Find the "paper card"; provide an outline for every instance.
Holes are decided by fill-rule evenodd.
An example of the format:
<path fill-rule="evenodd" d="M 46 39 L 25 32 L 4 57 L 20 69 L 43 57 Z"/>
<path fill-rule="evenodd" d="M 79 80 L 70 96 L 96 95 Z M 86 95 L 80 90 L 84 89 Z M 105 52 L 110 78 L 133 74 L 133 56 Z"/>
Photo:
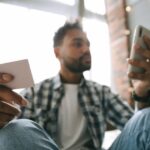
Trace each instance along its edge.
<path fill-rule="evenodd" d="M 3 84 L 4 85 L 5 85 L 11 88 L 11 89 L 15 89 L 24 88 L 30 87 L 34 85 L 34 83 L 31 71 L 28 60 L 26 59 L 23 60 L 15 61 L 7 63 L 1 64 L 0 65 L 0 72 L 3 73 L 9 73 L 13 75 L 14 77 L 14 78 L 11 82 Z"/>

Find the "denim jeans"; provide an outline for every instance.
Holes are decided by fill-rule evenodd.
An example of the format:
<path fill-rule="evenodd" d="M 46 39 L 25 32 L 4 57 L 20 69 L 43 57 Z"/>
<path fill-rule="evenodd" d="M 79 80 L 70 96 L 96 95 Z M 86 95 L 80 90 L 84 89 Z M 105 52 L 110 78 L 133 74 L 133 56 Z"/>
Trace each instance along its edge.
<path fill-rule="evenodd" d="M 0 150 L 58 150 L 58 148 L 54 142 L 44 130 L 36 123 L 30 120 L 24 119 L 17 119 L 19 120 L 14 120 L 1 129 L 0 130 Z M 121 133 L 109 149 L 110 150 L 150 150 L 150 108 L 146 108 L 142 110 L 141 110 L 134 114 L 134 116 L 130 119 Z"/>
<path fill-rule="evenodd" d="M 109 150 L 150 150 L 150 108 L 145 108 L 135 113 L 133 117 L 130 119 L 121 133 L 112 145 Z"/>
<path fill-rule="evenodd" d="M 58 149 L 56 145 L 52 139 L 49 136 L 39 125 L 34 122 L 30 120 L 24 119 L 17 119 L 19 120 L 14 120 L 1 129 L 0 130 L 0 150 L 58 150 Z"/>

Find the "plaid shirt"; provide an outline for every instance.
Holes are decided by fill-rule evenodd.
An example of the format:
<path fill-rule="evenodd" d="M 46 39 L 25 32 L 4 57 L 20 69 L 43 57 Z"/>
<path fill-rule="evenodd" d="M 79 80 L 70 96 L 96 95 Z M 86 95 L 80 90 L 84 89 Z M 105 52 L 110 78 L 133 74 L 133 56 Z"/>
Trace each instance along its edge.
<path fill-rule="evenodd" d="M 88 128 L 89 132 L 94 144 L 95 149 L 101 149 L 107 122 L 111 123 L 111 124 L 120 129 L 122 129 L 126 123 L 133 114 L 133 112 L 131 108 L 119 98 L 119 96 L 112 93 L 109 87 L 101 85 L 92 81 L 86 80 L 85 81 L 84 76 L 79 85 L 78 94 L 78 100 L 83 114 L 87 120 Z M 23 108 L 22 113 L 20 117 L 32 119 L 40 124 L 54 140 L 56 136 L 57 132 L 57 126 L 59 106 L 63 97 L 65 93 L 64 84 L 62 83 L 59 74 L 56 77 L 42 81 L 41 83 L 37 84 L 32 88 L 25 89 L 21 94 L 25 97 L 30 101 L 29 105 L 27 107 Z"/>

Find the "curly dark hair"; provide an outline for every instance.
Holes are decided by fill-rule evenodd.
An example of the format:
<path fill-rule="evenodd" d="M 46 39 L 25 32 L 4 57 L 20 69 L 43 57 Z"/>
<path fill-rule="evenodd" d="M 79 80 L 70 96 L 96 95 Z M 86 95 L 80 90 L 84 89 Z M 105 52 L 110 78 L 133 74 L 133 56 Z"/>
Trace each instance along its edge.
<path fill-rule="evenodd" d="M 55 32 L 53 40 L 54 45 L 53 43 L 53 47 L 56 47 L 61 45 L 63 40 L 65 36 L 68 31 L 74 29 L 78 29 L 82 31 L 83 31 L 81 23 L 78 21 L 74 21 L 76 22 L 67 22 Z"/>

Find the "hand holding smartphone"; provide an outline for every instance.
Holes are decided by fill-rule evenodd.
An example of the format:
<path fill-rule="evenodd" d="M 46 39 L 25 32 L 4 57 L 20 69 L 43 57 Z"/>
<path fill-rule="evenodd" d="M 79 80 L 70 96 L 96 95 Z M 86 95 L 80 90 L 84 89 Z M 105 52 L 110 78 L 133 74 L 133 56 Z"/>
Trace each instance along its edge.
<path fill-rule="evenodd" d="M 137 42 L 141 47 L 146 49 L 146 46 L 143 40 L 143 37 L 146 36 L 150 37 L 150 30 L 149 30 L 146 28 L 140 25 L 136 26 L 136 27 L 134 31 L 132 42 L 130 57 L 131 59 L 140 60 L 144 59 L 144 57 L 136 53 L 134 47 L 134 46 Z M 145 73 L 143 72 L 145 71 L 144 68 L 134 67 L 136 66 L 129 65 L 128 70 L 128 72 Z"/>

